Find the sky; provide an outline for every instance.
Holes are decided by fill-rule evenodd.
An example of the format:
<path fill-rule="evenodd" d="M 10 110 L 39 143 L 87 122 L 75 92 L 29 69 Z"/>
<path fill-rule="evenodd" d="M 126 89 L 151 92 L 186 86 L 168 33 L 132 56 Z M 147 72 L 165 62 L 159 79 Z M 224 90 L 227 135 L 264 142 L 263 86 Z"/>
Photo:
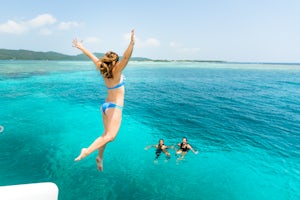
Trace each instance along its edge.
<path fill-rule="evenodd" d="M 72 41 L 75 37 L 83 41 L 85 47 L 91 51 L 103 53 L 110 50 L 122 55 L 130 41 L 130 31 L 134 28 L 136 41 L 133 56 L 157 59 L 182 60 L 182 59 L 231 61 L 242 62 L 283 62 L 300 63 L 300 0 L 155 0 L 147 1 L 129 0 L 125 1 L 81 0 L 64 1 L 60 0 L 0 0 L 0 49 L 22 49 L 47 52 L 52 51 L 70 55 L 80 54 L 79 50 L 72 47 Z"/>

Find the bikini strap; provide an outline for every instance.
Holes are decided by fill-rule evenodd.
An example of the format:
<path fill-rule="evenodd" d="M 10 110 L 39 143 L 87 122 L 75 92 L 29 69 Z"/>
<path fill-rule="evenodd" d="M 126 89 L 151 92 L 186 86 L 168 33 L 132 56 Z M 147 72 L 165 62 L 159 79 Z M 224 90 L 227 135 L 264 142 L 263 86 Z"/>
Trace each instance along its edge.
<path fill-rule="evenodd" d="M 122 73 L 120 83 L 113 87 L 107 87 L 108 90 L 111 90 L 116 89 L 125 85 L 125 77 Z"/>

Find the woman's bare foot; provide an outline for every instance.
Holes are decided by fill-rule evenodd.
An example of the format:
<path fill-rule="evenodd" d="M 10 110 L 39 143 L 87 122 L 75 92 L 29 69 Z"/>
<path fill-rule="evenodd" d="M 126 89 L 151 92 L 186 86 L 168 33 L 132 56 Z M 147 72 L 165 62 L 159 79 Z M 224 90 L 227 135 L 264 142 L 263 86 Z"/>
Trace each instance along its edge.
<path fill-rule="evenodd" d="M 97 158 L 96 156 L 96 164 L 99 171 L 103 171 L 103 161 L 101 157 L 100 159 L 99 155 Z"/>
<path fill-rule="evenodd" d="M 87 150 L 86 148 L 82 148 L 81 151 L 80 155 L 76 158 L 75 157 L 75 161 L 79 161 L 84 158 L 88 155 Z"/>

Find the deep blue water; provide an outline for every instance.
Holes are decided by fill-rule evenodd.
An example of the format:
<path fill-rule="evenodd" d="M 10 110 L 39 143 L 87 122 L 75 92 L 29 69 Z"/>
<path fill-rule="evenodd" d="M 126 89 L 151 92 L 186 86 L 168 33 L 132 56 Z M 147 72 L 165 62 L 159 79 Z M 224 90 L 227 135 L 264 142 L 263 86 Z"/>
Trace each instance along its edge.
<path fill-rule="evenodd" d="M 95 163 L 96 152 L 78 163 L 73 161 L 83 147 L 88 146 L 103 130 L 99 107 L 107 94 L 101 78 L 91 62 L 4 61 L 0 61 L 0 123 L 5 129 L 0 135 L 0 186 L 7 185 L 49 181 L 59 185 L 59 200 L 76 199 L 217 199 L 269 199 L 280 200 L 300 199 L 300 65 L 224 63 L 204 63 L 172 62 L 168 63 L 150 62 L 130 62 L 124 73 L 126 77 L 126 91 L 122 125 L 116 140 L 108 145 L 105 153 L 103 173 L 97 171 Z M 170 150 L 171 158 L 166 164 L 162 155 L 156 165 L 153 161 L 155 154 L 154 149 L 144 150 L 145 146 L 157 143 L 159 138 L 164 138 L 166 146 L 179 143 L 184 136 L 188 137 L 188 142 L 201 153 L 195 155 L 190 151 L 183 161 L 176 163 L 175 151 Z"/>

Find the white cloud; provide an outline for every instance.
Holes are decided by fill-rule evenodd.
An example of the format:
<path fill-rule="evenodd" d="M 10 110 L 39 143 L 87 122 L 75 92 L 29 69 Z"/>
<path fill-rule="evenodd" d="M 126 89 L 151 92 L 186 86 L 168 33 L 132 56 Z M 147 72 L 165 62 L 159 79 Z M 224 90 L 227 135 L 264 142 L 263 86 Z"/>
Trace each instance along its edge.
<path fill-rule="evenodd" d="M 91 36 L 92 37 L 88 37 L 82 42 L 89 43 L 95 43 L 93 44 L 97 43 L 101 43 L 101 40 L 99 38 Z"/>
<path fill-rule="evenodd" d="M 160 45 L 160 41 L 157 39 L 153 38 L 149 38 L 145 40 L 140 40 L 139 38 L 135 38 L 136 43 L 135 41 L 136 46 L 142 48 L 155 47 L 159 47 Z"/>
<path fill-rule="evenodd" d="M 54 24 L 56 21 L 56 20 L 52 15 L 48 14 L 41 14 L 43 15 L 38 15 L 38 16 L 30 20 L 24 21 L 19 21 L 9 20 L 5 23 L 4 24 L 0 24 L 0 33 L 20 34 L 24 33 L 35 28 L 43 27 L 50 24 Z"/>
<path fill-rule="evenodd" d="M 182 47 L 182 45 L 175 42 L 170 42 L 169 46 L 175 50 L 182 53 L 196 53 L 200 51 L 200 48 L 194 47 L 190 48 L 184 47 Z"/>
<path fill-rule="evenodd" d="M 40 15 L 27 22 L 30 27 L 39 27 L 44 26 L 48 24 L 53 24 L 57 21 L 56 20 L 52 15 L 48 14 L 44 14 Z"/>
<path fill-rule="evenodd" d="M 38 33 L 42 35 L 51 35 L 53 32 L 53 25 L 51 28 L 51 25 L 55 24 L 57 21 L 55 17 L 49 14 L 42 14 L 37 16 L 32 19 L 20 21 L 10 20 L 9 19 L 6 23 L 0 24 L 0 33 L 18 34 L 22 34 L 33 30 L 38 29 Z M 62 22 L 58 25 L 58 29 L 61 30 L 68 30 L 75 27 L 78 27 L 80 24 L 76 22 L 72 21 L 68 22 Z"/>
<path fill-rule="evenodd" d="M 25 24 L 21 22 L 22 23 L 18 23 L 12 20 L 8 20 L 6 23 L 2 24 L 0 24 L 0 34 L 1 32 L 3 33 L 20 34 L 21 34 L 27 31 L 27 28 Z"/>
<path fill-rule="evenodd" d="M 69 21 L 71 22 L 61 22 L 59 25 L 59 29 L 62 30 L 69 30 L 69 29 L 78 27 L 80 24 L 77 22 Z"/>
<path fill-rule="evenodd" d="M 160 45 L 160 41 L 158 39 L 154 38 L 148 38 L 144 40 L 142 40 L 137 37 L 135 37 L 135 46 L 138 47 L 142 48 L 153 47 L 159 47 Z M 128 34 L 124 34 L 123 37 L 126 42 L 129 42 L 131 37 L 131 33 L 126 33 Z"/>
<path fill-rule="evenodd" d="M 144 46 L 149 46 L 156 47 L 160 46 L 160 44 L 159 40 L 158 40 L 154 38 L 150 38 L 146 39 L 144 43 L 146 45 Z"/>

